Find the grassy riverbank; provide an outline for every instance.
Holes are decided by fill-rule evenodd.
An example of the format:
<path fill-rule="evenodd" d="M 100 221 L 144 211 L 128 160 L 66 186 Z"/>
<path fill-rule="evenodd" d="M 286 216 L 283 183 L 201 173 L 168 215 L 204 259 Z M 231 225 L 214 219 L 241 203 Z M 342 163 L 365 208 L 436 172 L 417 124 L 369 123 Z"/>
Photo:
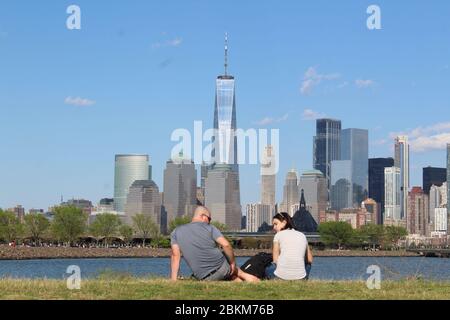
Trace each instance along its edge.
<path fill-rule="evenodd" d="M 92 300 L 114 300 L 137 299 L 152 300 L 156 299 L 165 300 L 220 300 L 224 299 L 237 300 L 245 299 L 254 300 L 298 300 L 321 299 L 331 300 L 338 299 L 363 300 L 372 299 L 450 299 L 450 281 L 444 282 L 432 282 L 419 280 L 383 281 L 380 290 L 369 290 L 364 281 L 319 281 L 299 282 L 265 281 L 257 284 L 247 283 L 227 283 L 223 282 L 211 283 L 184 280 L 174 283 L 167 280 L 157 279 L 143 279 L 128 277 L 120 277 L 113 279 L 106 279 L 84 280 L 81 284 L 81 290 L 68 290 L 64 280 L 14 280 L 6 279 L 0 280 L 0 299 L 38 299 L 53 300 L 58 299 L 69 300 L 73 299 Z"/>
<path fill-rule="evenodd" d="M 166 257 L 170 257 L 170 249 L 156 248 L 139 248 L 135 247 L 129 248 L 81 248 L 59 247 L 25 247 L 19 246 L 14 248 L 0 244 L 0 260 L 16 260 L 39 259 L 57 259 L 80 258 L 139 258 Z M 351 250 L 326 250 L 322 251 L 314 250 L 313 252 L 315 256 L 330 257 L 343 257 L 347 256 L 352 257 L 395 257 L 418 256 L 418 254 L 404 251 L 406 250 L 392 251 L 373 251 Z M 235 249 L 236 256 L 245 256 L 243 257 L 253 256 L 261 251 L 270 252 L 269 250 Z"/>

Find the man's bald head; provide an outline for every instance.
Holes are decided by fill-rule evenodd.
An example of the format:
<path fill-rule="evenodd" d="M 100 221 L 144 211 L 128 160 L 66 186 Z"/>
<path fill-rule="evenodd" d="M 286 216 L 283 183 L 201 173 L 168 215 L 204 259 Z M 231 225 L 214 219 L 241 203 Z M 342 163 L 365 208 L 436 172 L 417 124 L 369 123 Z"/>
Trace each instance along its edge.
<path fill-rule="evenodd" d="M 193 217 L 193 219 L 191 220 L 196 221 L 203 221 L 203 220 L 205 216 L 211 218 L 211 214 L 209 210 L 205 207 L 203 206 L 199 206 L 195 209 Z"/>

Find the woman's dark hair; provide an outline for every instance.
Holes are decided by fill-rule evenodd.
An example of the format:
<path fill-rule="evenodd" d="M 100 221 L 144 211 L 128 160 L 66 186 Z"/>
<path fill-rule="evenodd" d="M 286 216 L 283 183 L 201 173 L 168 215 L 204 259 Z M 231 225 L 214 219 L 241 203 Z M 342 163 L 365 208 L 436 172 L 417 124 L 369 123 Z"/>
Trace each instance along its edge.
<path fill-rule="evenodd" d="M 282 213 L 278 213 L 272 218 L 275 219 L 276 219 L 282 222 L 286 222 L 286 226 L 281 230 L 291 229 L 295 229 L 295 226 L 293 221 L 290 215 L 289 214 L 285 212 L 280 212 Z"/>

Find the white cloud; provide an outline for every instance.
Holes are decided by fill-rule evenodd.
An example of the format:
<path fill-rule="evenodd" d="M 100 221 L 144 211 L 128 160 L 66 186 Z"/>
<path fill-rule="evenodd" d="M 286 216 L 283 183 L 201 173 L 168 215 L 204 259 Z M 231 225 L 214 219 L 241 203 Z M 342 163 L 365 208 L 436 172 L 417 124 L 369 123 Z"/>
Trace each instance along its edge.
<path fill-rule="evenodd" d="M 420 137 L 415 139 L 410 142 L 411 150 L 418 153 L 423 152 L 431 150 L 440 150 L 446 148 L 447 143 L 450 143 L 450 132 L 446 132 L 448 133 L 444 133 L 426 137 Z"/>
<path fill-rule="evenodd" d="M 287 114 L 286 114 L 279 118 L 266 117 L 254 123 L 260 126 L 265 126 L 270 124 L 283 122 L 288 120 L 289 115 Z"/>
<path fill-rule="evenodd" d="M 350 84 L 346 81 L 337 86 L 338 89 L 341 89 L 346 87 Z"/>
<path fill-rule="evenodd" d="M 161 42 L 157 42 L 152 44 L 152 48 L 156 48 L 167 47 L 177 47 L 181 45 L 184 39 L 177 37 L 176 38 L 168 40 Z"/>
<path fill-rule="evenodd" d="M 394 132 L 390 133 L 391 140 L 392 139 L 400 135 L 404 135 L 408 136 L 410 145 L 411 151 L 419 153 L 428 151 L 433 150 L 440 150 L 446 148 L 447 143 L 450 143 L 450 122 L 445 122 L 441 123 L 438 123 L 430 126 L 424 127 L 421 126 L 408 131 L 402 132 Z"/>
<path fill-rule="evenodd" d="M 305 109 L 303 113 L 302 119 L 305 120 L 314 120 L 325 117 L 326 115 L 323 113 L 317 112 L 311 109 Z"/>
<path fill-rule="evenodd" d="M 68 105 L 79 106 L 90 106 L 95 104 L 96 102 L 92 100 L 84 98 L 78 97 L 74 98 L 70 96 L 66 98 L 64 102 Z"/>
<path fill-rule="evenodd" d="M 357 79 L 356 81 L 355 79 L 355 85 L 359 88 L 367 88 L 372 86 L 376 84 L 375 83 L 374 81 L 369 79 L 365 80 L 361 79 Z"/>
<path fill-rule="evenodd" d="M 303 95 L 306 95 L 311 94 L 314 88 L 324 81 L 328 81 L 337 79 L 341 76 L 340 75 L 336 73 L 332 74 L 319 74 L 316 69 L 317 68 L 311 67 L 305 72 L 303 81 L 300 90 Z"/>

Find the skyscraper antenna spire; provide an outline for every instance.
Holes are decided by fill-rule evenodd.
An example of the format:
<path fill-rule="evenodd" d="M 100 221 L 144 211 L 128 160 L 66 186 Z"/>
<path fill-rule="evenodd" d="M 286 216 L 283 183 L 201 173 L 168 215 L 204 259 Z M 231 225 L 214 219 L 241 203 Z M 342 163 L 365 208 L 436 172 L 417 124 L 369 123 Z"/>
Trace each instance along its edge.
<path fill-rule="evenodd" d="M 225 76 L 227 76 L 228 60 L 228 33 L 225 33 L 225 65 L 224 63 L 225 71 Z"/>

